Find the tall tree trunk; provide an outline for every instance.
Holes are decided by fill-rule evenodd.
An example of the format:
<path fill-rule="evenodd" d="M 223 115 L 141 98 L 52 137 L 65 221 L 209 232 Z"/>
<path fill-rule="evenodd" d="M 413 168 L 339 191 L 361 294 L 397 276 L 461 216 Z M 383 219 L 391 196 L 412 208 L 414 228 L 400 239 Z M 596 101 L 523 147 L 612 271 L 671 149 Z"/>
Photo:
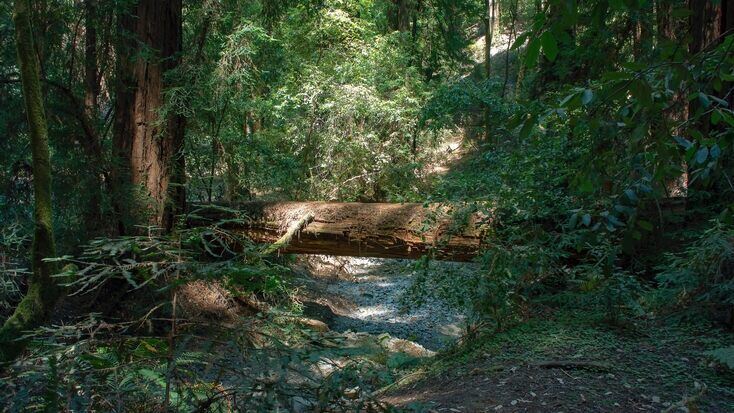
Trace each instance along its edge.
<path fill-rule="evenodd" d="M 422 0 L 418 0 L 414 11 L 412 14 L 412 21 L 411 34 L 414 44 L 417 40 L 419 29 L 419 21 L 418 23 L 419 14 L 422 9 Z"/>
<path fill-rule="evenodd" d="M 655 4 L 655 8 L 657 28 L 657 40 L 658 44 L 675 38 L 675 35 L 671 18 L 672 8 L 672 3 L 668 0 L 656 0 Z"/>
<path fill-rule="evenodd" d="M 710 44 L 719 38 L 723 24 L 723 13 L 722 3 L 726 3 L 727 0 L 723 0 L 719 3 L 712 0 L 689 0 L 689 7 L 691 12 L 689 26 L 691 37 L 691 41 L 689 45 L 689 51 L 692 55 L 698 53 L 704 49 Z"/>
<path fill-rule="evenodd" d="M 494 14 L 494 0 L 486 0 L 485 32 L 485 73 L 486 79 L 489 79 L 491 75 L 491 47 L 493 38 L 494 24 L 495 17 Z"/>
<path fill-rule="evenodd" d="M 635 60 L 638 61 L 648 56 L 651 49 L 653 40 L 651 31 L 652 23 L 651 18 L 654 12 L 652 3 L 647 3 L 639 8 L 637 15 L 637 18 L 635 22 L 635 31 L 633 53 Z"/>
<path fill-rule="evenodd" d="M 136 203 L 132 193 L 130 162 L 132 137 L 134 127 L 132 114 L 133 110 L 135 79 L 133 70 L 134 62 L 131 58 L 135 52 L 135 43 L 129 39 L 135 28 L 135 18 L 132 11 L 122 11 L 117 13 L 117 17 L 114 50 L 116 58 L 114 94 L 114 117 L 113 122 L 111 183 L 112 189 L 112 206 L 114 213 L 116 230 L 119 235 L 127 234 L 134 224 L 132 211 L 136 210 Z"/>
<path fill-rule="evenodd" d="M 408 31 L 410 24 L 410 14 L 409 9 L 407 4 L 407 0 L 398 0 L 398 30 L 402 32 Z"/>
<path fill-rule="evenodd" d="M 132 184 L 132 188 L 142 188 L 144 209 L 147 213 L 147 223 L 169 229 L 173 224 L 174 214 L 183 208 L 185 203 L 183 142 L 184 134 L 184 122 L 180 115 L 169 113 L 165 119 L 160 119 L 160 112 L 164 103 L 164 92 L 167 86 L 163 74 L 179 65 L 182 37 L 181 0 L 139 0 L 128 15 L 120 17 L 121 35 L 130 39 L 117 50 L 119 57 L 116 114 L 114 144 L 119 161 L 117 177 L 120 185 Z M 141 217 L 122 212 L 122 218 L 139 222 Z M 130 211 L 129 205 L 121 205 L 128 197 L 116 201 L 118 209 Z M 127 231 L 127 225 L 123 225 L 122 232 Z"/>
<path fill-rule="evenodd" d="M 411 17 L 409 8 L 407 4 L 408 0 L 392 0 L 392 4 L 388 10 L 388 25 L 391 30 L 396 31 L 405 32 L 409 30 Z"/>
<path fill-rule="evenodd" d="M 97 0 L 85 0 L 85 72 L 84 76 L 85 90 L 85 107 L 87 112 L 87 116 L 91 119 L 95 119 L 97 115 L 98 99 L 100 89 L 98 73 L 97 56 Z"/>
<path fill-rule="evenodd" d="M 516 0 L 512 6 L 510 10 L 511 16 L 511 26 L 507 46 L 505 57 L 505 69 L 503 87 L 502 86 L 501 96 L 504 100 L 506 93 L 506 91 L 509 80 L 510 53 L 513 40 L 515 36 L 517 19 L 519 0 Z"/>
<path fill-rule="evenodd" d="M 710 0 L 688 0 L 688 6 L 690 11 L 688 31 L 690 40 L 689 53 L 695 61 L 695 56 L 714 46 L 723 40 L 721 36 L 728 28 L 728 18 L 731 0 L 714 1 Z M 699 130 L 704 136 L 708 135 L 711 127 L 710 115 L 704 113 L 698 100 L 694 99 L 688 105 L 688 118 L 700 116 L 695 122 L 689 122 L 688 126 Z M 703 184 L 699 180 L 697 184 L 689 183 L 689 189 Z"/>
<path fill-rule="evenodd" d="M 485 43 L 485 76 L 488 83 L 491 75 L 491 48 L 493 37 L 495 14 L 495 0 L 486 0 Z M 484 115 L 485 137 L 485 141 L 489 142 L 491 138 L 491 133 L 490 129 L 491 123 L 491 119 L 490 108 L 485 104 Z"/>
<path fill-rule="evenodd" d="M 42 260 L 56 256 L 52 225 L 51 172 L 47 127 L 40 85 L 39 64 L 35 53 L 30 16 L 30 5 L 28 0 L 15 0 L 14 17 L 18 60 L 20 68 L 23 93 L 30 134 L 33 166 L 34 206 L 35 229 L 32 250 L 32 274 L 27 292 L 13 314 L 0 329 L 0 362 L 12 360 L 23 350 L 25 343 L 17 340 L 25 330 L 35 328 L 47 319 L 61 291 L 51 276 L 55 273 L 56 268 L 54 264 Z"/>
<path fill-rule="evenodd" d="M 701 52 L 720 38 L 723 18 L 722 7 L 720 3 L 716 3 L 711 0 L 689 0 L 690 15 L 689 22 L 689 32 L 691 40 L 689 44 L 689 52 L 692 56 Z M 707 134 L 710 126 L 709 118 L 705 115 L 698 125 L 704 134 Z M 696 99 L 689 103 L 689 116 L 695 116 L 700 107 Z"/>
<path fill-rule="evenodd" d="M 83 147 L 85 148 L 88 162 L 92 166 L 91 171 L 92 175 L 89 191 L 89 199 L 85 216 L 86 236 L 91 238 L 97 235 L 102 225 L 102 188 L 103 160 L 102 147 L 98 131 L 98 98 L 100 91 L 100 84 L 98 72 L 97 49 L 97 0 L 85 0 L 85 47 L 84 80 L 85 89 L 84 104 L 85 116 L 90 127 L 94 129 L 95 134 L 86 134 L 85 139 L 89 140 Z"/>

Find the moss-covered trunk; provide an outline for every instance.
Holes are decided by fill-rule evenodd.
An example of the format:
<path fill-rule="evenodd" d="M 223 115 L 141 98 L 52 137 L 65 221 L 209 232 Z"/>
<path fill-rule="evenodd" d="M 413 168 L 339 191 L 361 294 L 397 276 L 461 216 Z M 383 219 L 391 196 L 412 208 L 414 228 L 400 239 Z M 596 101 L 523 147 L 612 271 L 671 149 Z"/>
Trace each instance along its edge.
<path fill-rule="evenodd" d="M 17 340 L 24 331 L 35 328 L 47 318 L 53 307 L 60 291 L 52 277 L 55 271 L 55 265 L 42 259 L 55 256 L 55 247 L 52 226 L 51 185 L 51 171 L 47 127 L 40 85 L 39 65 L 34 47 L 30 18 L 30 6 L 28 0 L 16 0 L 14 8 L 14 19 L 16 35 L 18 60 L 20 69 L 23 93 L 30 134 L 32 152 L 34 196 L 35 208 L 34 214 L 35 228 L 32 250 L 32 274 L 27 293 L 14 312 L 0 330 L 0 361 L 8 361 L 13 359 L 23 350 L 25 343 Z"/>

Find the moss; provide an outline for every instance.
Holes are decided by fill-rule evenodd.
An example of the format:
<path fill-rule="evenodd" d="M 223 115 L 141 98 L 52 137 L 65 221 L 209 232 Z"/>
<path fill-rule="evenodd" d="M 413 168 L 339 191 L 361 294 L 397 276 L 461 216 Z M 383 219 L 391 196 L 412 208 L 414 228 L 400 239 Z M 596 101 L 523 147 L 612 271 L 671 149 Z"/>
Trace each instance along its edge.
<path fill-rule="evenodd" d="M 11 361 L 25 348 L 25 340 L 20 340 L 24 331 L 35 328 L 48 317 L 61 291 L 51 276 L 57 271 L 54 263 L 44 262 L 44 258 L 56 256 L 52 225 L 51 182 L 51 170 L 47 127 L 40 85 L 39 66 L 33 42 L 30 15 L 30 8 L 28 0 L 16 0 L 14 7 L 14 14 L 18 59 L 20 68 L 23 93 L 30 133 L 34 176 L 34 213 L 35 227 L 32 251 L 32 265 L 33 273 L 30 280 L 28 292 L 11 316 L 0 329 L 0 362 Z"/>

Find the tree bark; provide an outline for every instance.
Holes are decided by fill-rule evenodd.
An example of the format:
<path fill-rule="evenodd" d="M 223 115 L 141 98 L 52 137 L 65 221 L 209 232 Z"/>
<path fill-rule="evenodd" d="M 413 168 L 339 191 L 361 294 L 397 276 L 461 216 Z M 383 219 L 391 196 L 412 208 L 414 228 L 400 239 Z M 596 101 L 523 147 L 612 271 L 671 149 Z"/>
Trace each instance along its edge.
<path fill-rule="evenodd" d="M 292 234 L 286 247 L 277 247 L 282 253 L 315 254 L 415 259 L 427 255 L 439 260 L 469 261 L 479 254 L 485 234 L 491 223 L 490 217 L 477 213 L 459 213 L 450 206 L 414 204 L 302 202 L 301 202 L 247 202 L 234 207 L 245 219 L 234 221 L 236 214 L 224 209 L 216 208 L 196 212 L 188 225 L 197 226 L 226 219 L 225 227 L 245 235 L 257 243 L 273 244 L 281 241 L 284 233 L 298 223 L 308 222 L 296 235 Z"/>
<path fill-rule="evenodd" d="M 89 239 L 98 235 L 102 224 L 102 210 L 103 160 L 102 147 L 98 131 L 98 98 L 100 91 L 100 83 L 98 71 L 97 52 L 97 0 L 86 0 L 84 4 L 85 8 L 85 47 L 84 80 L 85 89 L 84 104 L 84 114 L 89 132 L 84 134 L 87 141 L 83 146 L 89 162 L 92 166 L 89 193 L 89 199 L 84 219 L 86 228 L 86 234 Z"/>
<path fill-rule="evenodd" d="M 163 74 L 179 65 L 182 39 L 181 0 L 139 0 L 132 8 L 129 14 L 120 17 L 120 36 L 128 39 L 118 46 L 117 53 L 119 57 L 114 144 L 118 160 L 118 170 L 116 174 L 118 185 L 143 189 L 143 211 L 147 212 L 145 223 L 170 229 L 176 212 L 182 210 L 185 202 L 185 194 L 183 184 L 185 166 L 183 152 L 184 125 L 183 118 L 179 114 L 169 113 L 164 120 L 160 118 L 164 102 L 164 95 L 167 85 Z M 130 212 L 135 205 L 123 205 L 132 199 L 124 194 L 116 203 L 123 221 L 121 232 L 127 232 L 130 223 L 140 222 L 142 218 Z"/>
<path fill-rule="evenodd" d="M 658 44 L 675 39 L 675 33 L 673 27 L 673 23 L 671 15 L 672 11 L 672 3 L 668 0 L 656 0 L 655 5 L 655 9 L 657 28 L 657 40 Z"/>
<path fill-rule="evenodd" d="M 512 4 L 510 10 L 511 20 L 511 24 L 505 56 L 505 69 L 503 85 L 501 93 L 501 98 L 504 99 L 506 95 L 506 91 L 509 80 L 510 54 L 511 48 L 516 31 L 517 15 L 518 14 L 519 0 L 515 0 L 514 4 Z"/>
<path fill-rule="evenodd" d="M 85 73 L 84 77 L 85 89 L 85 107 L 87 111 L 87 117 L 94 120 L 97 115 L 98 99 L 100 89 L 97 60 L 97 32 L 96 28 L 97 22 L 97 8 L 96 6 L 97 0 L 85 0 Z"/>
<path fill-rule="evenodd" d="M 689 8 L 690 12 L 689 23 L 689 33 L 690 37 L 689 52 L 691 56 L 697 55 L 715 43 L 721 41 L 722 30 L 726 29 L 726 17 L 724 11 L 727 0 L 720 2 L 715 2 L 711 0 L 689 0 Z M 704 135 L 708 134 L 710 126 L 710 116 L 704 115 L 702 119 L 699 119 L 697 126 Z M 692 100 L 688 106 L 688 117 L 695 116 L 701 107 L 697 100 Z"/>
<path fill-rule="evenodd" d="M 485 25 L 486 29 L 485 38 L 485 73 L 486 81 L 489 82 L 491 75 L 491 48 L 493 37 L 495 14 L 495 0 L 486 0 L 486 20 Z M 491 123 L 491 119 L 490 108 L 485 104 L 484 116 L 485 130 L 485 141 L 489 142 L 491 138 L 491 133 L 490 129 Z"/>
<path fill-rule="evenodd" d="M 16 340 L 27 330 L 35 328 L 47 319 L 60 293 L 59 288 L 52 277 L 56 270 L 55 264 L 42 261 L 56 255 L 52 225 L 51 170 L 47 126 L 40 84 L 39 63 L 35 52 L 30 15 L 30 5 L 28 0 L 15 0 L 14 17 L 18 60 L 20 68 L 23 94 L 30 133 L 33 167 L 34 205 L 34 216 L 35 226 L 32 250 L 32 275 L 30 279 L 28 291 L 12 315 L 0 329 L 0 362 L 13 360 L 24 348 L 26 343 Z"/>
<path fill-rule="evenodd" d="M 713 42 L 718 40 L 725 25 L 724 7 L 722 7 L 722 3 L 727 3 L 727 0 L 722 0 L 722 2 L 715 2 L 711 0 L 689 0 L 689 7 L 691 12 L 689 26 L 691 37 L 691 41 L 689 44 L 689 51 L 692 55 L 700 52 Z"/>
<path fill-rule="evenodd" d="M 392 3 L 388 11 L 388 24 L 391 30 L 395 31 L 406 32 L 409 30 L 411 18 L 409 8 L 407 4 L 408 0 L 392 0 Z"/>

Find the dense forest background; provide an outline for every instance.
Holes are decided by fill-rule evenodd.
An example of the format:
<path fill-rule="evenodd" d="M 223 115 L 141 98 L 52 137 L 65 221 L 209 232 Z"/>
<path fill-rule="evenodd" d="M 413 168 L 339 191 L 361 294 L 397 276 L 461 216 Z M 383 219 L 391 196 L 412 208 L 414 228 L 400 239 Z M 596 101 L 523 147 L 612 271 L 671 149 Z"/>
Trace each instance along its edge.
<path fill-rule="evenodd" d="M 706 340 L 698 352 L 710 365 L 711 412 L 732 407 L 731 370 L 734 366 L 734 231 L 732 143 L 734 136 L 734 4 L 726 0 L 453 0 L 164 0 L 17 0 L 0 3 L 0 320 L 0 358 L 3 362 L 0 407 L 80 411 L 152 411 L 153 407 L 179 411 L 275 410 L 292 408 L 292 388 L 243 373 L 239 388 L 223 389 L 223 378 L 202 369 L 217 352 L 191 344 L 205 336 L 211 346 L 239 344 L 249 366 L 294 362 L 293 346 L 306 364 L 313 353 L 302 350 L 317 338 L 293 326 L 291 314 L 303 311 L 294 295 L 292 257 L 279 255 L 218 223 L 190 226 L 208 204 L 225 210 L 248 201 L 315 201 L 450 204 L 457 222 L 474 213 L 492 217 L 475 270 L 458 277 L 442 271 L 430 272 L 431 254 L 413 264 L 419 273 L 409 293 L 417 301 L 433 295 L 468 313 L 465 336 L 452 355 L 543 317 L 550 309 L 580 309 L 592 322 L 627 330 L 686 324 Z M 260 316 L 247 315 L 246 328 L 178 321 L 177 293 L 187 284 L 203 281 L 218 284 Z M 332 375 L 299 396 L 334 410 L 389 409 L 372 398 L 343 398 L 344 388 L 378 388 L 398 381 L 394 364 L 388 374 L 362 364 Z"/>

